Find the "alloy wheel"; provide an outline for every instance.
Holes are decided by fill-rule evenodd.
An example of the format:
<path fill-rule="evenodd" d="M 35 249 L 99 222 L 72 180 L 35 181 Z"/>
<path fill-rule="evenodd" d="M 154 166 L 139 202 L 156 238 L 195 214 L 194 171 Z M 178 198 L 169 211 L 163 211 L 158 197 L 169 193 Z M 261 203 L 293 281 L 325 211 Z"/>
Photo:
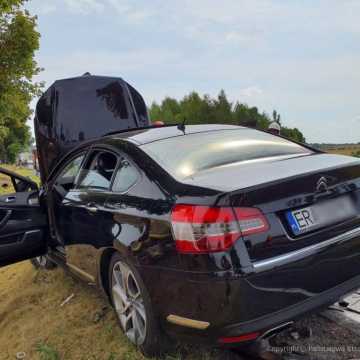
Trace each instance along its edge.
<path fill-rule="evenodd" d="M 133 272 L 127 264 L 122 261 L 118 261 L 114 266 L 112 272 L 112 294 L 114 305 L 122 327 L 126 335 L 133 344 L 140 345 L 144 343 L 146 336 L 146 330 L 147 318 L 143 299 L 140 287 Z"/>

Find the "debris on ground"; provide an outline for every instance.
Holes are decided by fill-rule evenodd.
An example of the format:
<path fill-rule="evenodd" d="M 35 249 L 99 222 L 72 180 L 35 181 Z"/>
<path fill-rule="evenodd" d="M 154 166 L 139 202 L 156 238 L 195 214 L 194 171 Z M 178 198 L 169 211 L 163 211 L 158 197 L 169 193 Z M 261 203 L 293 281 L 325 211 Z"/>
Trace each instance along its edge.
<path fill-rule="evenodd" d="M 313 331 L 312 333 L 312 328 L 308 326 L 309 327 L 303 327 L 299 329 L 298 328 L 298 332 L 300 336 L 301 337 L 306 339 L 307 338 L 308 338 L 312 337 Z"/>
<path fill-rule="evenodd" d="M 72 294 L 65 299 L 60 305 L 60 307 L 62 307 L 68 303 L 74 298 L 75 294 L 74 293 Z"/>
<path fill-rule="evenodd" d="M 93 320 L 94 324 L 95 323 L 101 322 L 99 321 L 105 317 L 109 310 L 108 306 L 103 306 L 101 310 L 96 312 L 94 315 Z"/>

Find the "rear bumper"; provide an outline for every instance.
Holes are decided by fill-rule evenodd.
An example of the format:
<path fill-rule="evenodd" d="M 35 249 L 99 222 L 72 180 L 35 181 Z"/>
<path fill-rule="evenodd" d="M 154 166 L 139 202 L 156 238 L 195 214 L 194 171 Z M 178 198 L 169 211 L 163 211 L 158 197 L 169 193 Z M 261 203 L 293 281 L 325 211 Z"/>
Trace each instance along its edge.
<path fill-rule="evenodd" d="M 360 287 L 360 275 L 344 283 L 322 293 L 316 296 L 278 311 L 249 321 L 232 324 L 221 329 L 220 330 L 222 336 L 235 336 L 241 334 L 259 331 L 264 334 L 268 330 L 290 321 L 296 320 L 298 318 L 310 313 L 319 311 L 333 304 L 345 295 L 352 292 Z"/>
<path fill-rule="evenodd" d="M 334 303 L 344 296 L 360 287 L 360 275 L 320 294 L 315 295 L 302 301 L 298 301 L 289 306 L 289 304 L 294 301 L 294 297 L 290 297 L 285 294 L 281 295 L 276 299 L 273 295 L 265 296 L 259 292 L 255 295 L 257 299 L 250 296 L 247 292 L 248 288 L 245 283 L 239 284 L 236 293 L 242 292 L 242 298 L 238 298 L 227 304 L 225 308 L 221 302 L 216 302 L 213 291 L 219 288 L 220 284 L 207 285 L 208 292 L 204 288 L 202 306 L 205 311 L 193 309 L 190 313 L 185 311 L 186 304 L 183 304 L 182 309 L 169 309 L 169 311 L 174 310 L 173 314 L 180 315 L 190 319 L 203 321 L 207 321 L 211 324 L 207 329 L 202 330 L 175 325 L 168 322 L 164 319 L 170 313 L 164 314 L 162 323 L 165 331 L 171 335 L 189 342 L 199 342 L 211 345 L 221 345 L 218 338 L 225 337 L 235 337 L 246 334 L 258 332 L 262 335 L 268 331 L 284 324 L 295 320 L 308 314 L 318 312 Z M 275 307 L 280 308 L 274 304 L 279 304 L 283 307 L 276 311 L 270 311 Z M 251 299 L 254 299 L 252 306 Z M 229 346 L 236 346 L 235 343 Z"/>
<path fill-rule="evenodd" d="M 254 332 L 263 333 L 273 328 L 309 313 L 314 312 L 326 307 L 360 286 L 360 228 L 343 234 L 320 244 L 261 262 L 249 264 L 238 272 L 229 271 L 206 273 L 178 271 L 167 269 L 166 271 L 149 268 L 142 272 L 144 279 L 166 331 L 186 340 L 216 344 L 220 337 L 233 337 Z M 201 330 L 172 324 L 165 321 L 169 314 L 208 323 L 209 327 Z M 217 261 L 221 260 L 221 255 L 217 255 Z"/>

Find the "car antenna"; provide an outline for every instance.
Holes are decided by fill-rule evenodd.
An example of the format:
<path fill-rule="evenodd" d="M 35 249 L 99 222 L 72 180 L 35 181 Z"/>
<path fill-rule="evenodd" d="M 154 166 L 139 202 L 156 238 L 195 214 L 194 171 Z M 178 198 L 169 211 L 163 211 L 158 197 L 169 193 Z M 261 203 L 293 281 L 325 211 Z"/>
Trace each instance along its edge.
<path fill-rule="evenodd" d="M 177 128 L 184 133 L 185 136 L 185 124 L 186 120 L 185 116 L 182 123 L 177 125 Z"/>

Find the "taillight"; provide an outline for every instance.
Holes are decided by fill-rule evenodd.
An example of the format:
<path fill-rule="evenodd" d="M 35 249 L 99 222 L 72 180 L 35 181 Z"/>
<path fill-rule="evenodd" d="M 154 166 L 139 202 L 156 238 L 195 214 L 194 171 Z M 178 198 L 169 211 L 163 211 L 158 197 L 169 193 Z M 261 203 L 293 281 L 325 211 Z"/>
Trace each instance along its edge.
<path fill-rule="evenodd" d="M 234 208 L 235 213 L 243 236 L 248 235 L 265 232 L 269 230 L 269 226 L 268 222 L 265 217 L 259 209 L 255 208 Z"/>
<path fill-rule="evenodd" d="M 174 207 L 171 217 L 173 232 L 175 238 L 177 250 L 181 253 L 202 253 L 217 252 L 229 249 L 242 234 L 245 235 L 262 232 L 268 230 L 268 224 L 264 216 L 258 209 L 251 208 L 213 207 L 180 204 Z"/>

